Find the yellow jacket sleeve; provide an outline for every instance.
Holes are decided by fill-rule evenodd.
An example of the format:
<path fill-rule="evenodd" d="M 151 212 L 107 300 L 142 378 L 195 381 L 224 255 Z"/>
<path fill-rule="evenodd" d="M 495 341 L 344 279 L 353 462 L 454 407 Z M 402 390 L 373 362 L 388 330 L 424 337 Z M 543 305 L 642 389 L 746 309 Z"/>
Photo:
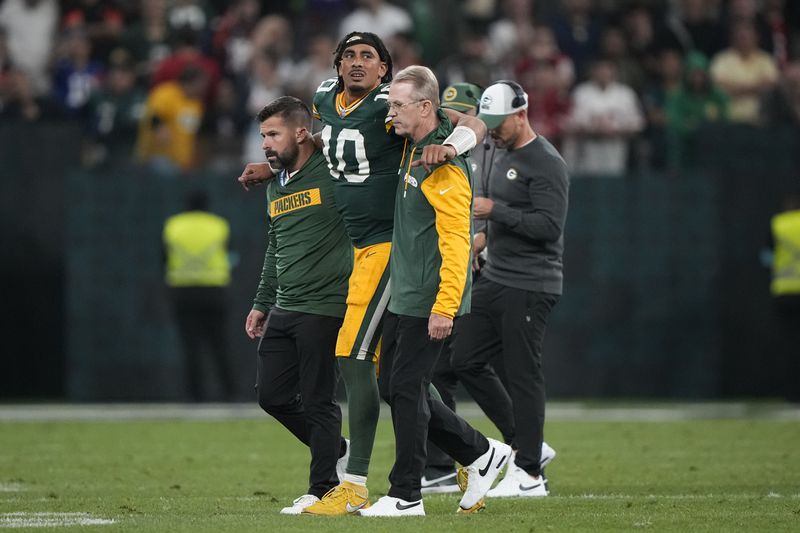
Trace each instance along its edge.
<path fill-rule="evenodd" d="M 439 273 L 440 277 L 439 290 L 431 312 L 450 318 L 454 317 L 460 306 L 470 266 L 471 243 L 470 224 L 472 193 L 468 177 L 460 168 L 452 164 L 444 164 L 438 168 L 422 183 L 421 190 L 435 211 L 435 223 L 439 241 L 438 246 L 442 261 Z"/>

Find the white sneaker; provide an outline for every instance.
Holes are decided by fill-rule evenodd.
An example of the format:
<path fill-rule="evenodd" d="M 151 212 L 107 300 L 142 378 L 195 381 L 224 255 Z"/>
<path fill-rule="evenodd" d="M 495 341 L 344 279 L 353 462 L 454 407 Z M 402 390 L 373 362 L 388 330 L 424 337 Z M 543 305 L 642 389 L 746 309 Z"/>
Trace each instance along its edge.
<path fill-rule="evenodd" d="M 346 472 L 346 468 L 349 460 L 350 452 L 350 443 L 349 439 L 345 439 L 346 447 L 345 454 L 337 460 L 336 467 L 336 472 L 340 485 L 344 480 Z"/>
<path fill-rule="evenodd" d="M 540 468 L 543 470 L 557 455 L 556 451 L 545 442 L 542 442 L 542 450 L 540 458 Z M 508 463 L 510 465 L 514 463 L 516 457 L 517 451 L 513 451 Z"/>
<path fill-rule="evenodd" d="M 535 478 L 516 465 L 514 461 L 510 462 L 505 476 L 496 487 L 487 492 L 487 497 L 538 497 L 547 496 L 548 492 L 546 486 L 546 479 L 543 474 Z"/>
<path fill-rule="evenodd" d="M 550 463 L 556 456 L 556 451 L 545 442 L 543 442 L 542 447 L 540 461 L 540 468 L 542 469 Z"/>
<path fill-rule="evenodd" d="M 355 513 L 361 516 L 372 517 L 393 517 L 416 516 L 425 516 L 423 501 L 421 499 L 415 502 L 409 502 L 398 498 L 387 496 L 383 496 L 368 508 L 363 508 Z"/>
<path fill-rule="evenodd" d="M 295 499 L 292 506 L 282 508 L 279 514 L 298 515 L 307 507 L 319 501 L 319 497 L 309 494 L 305 494 Z"/>
<path fill-rule="evenodd" d="M 512 449 L 508 445 L 493 439 L 489 439 L 489 450 L 472 463 L 464 468 L 467 478 L 465 491 L 459 505 L 462 511 L 467 511 L 478 505 L 489 490 L 512 454 Z"/>
<path fill-rule="evenodd" d="M 443 476 L 428 479 L 425 475 L 421 479 L 421 492 L 423 495 L 430 494 L 440 494 L 461 492 L 457 480 L 457 473 L 454 471 Z"/>

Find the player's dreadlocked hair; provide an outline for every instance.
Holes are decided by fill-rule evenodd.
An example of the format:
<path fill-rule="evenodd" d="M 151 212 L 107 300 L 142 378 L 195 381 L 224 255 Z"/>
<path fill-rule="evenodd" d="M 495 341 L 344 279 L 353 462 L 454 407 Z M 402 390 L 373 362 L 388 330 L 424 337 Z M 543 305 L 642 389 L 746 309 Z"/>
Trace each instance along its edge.
<path fill-rule="evenodd" d="M 392 74 L 393 66 L 391 57 L 389 52 L 382 40 L 376 34 L 368 32 L 351 32 L 344 37 L 339 43 L 334 53 L 334 67 L 337 72 L 341 63 L 343 54 L 346 48 L 358 44 L 365 44 L 375 48 L 381 61 L 387 64 L 387 72 L 381 79 L 381 83 L 388 83 L 392 81 Z M 343 88 L 343 81 L 340 75 L 338 78 L 339 86 Z"/>

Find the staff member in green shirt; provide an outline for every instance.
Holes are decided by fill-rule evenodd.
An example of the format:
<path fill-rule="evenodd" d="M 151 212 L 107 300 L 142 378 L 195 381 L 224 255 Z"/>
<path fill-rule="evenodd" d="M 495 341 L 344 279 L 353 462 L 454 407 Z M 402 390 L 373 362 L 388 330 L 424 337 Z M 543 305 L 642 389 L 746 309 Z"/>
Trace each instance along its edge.
<path fill-rule="evenodd" d="M 282 510 L 281 514 L 300 514 L 305 507 L 317 501 L 338 483 L 336 466 L 346 447 L 341 435 L 341 410 L 334 400 L 338 373 L 335 356 L 336 339 L 345 313 L 347 285 L 353 263 L 352 248 L 334 199 L 333 185 L 325 158 L 315 146 L 311 134 L 311 113 L 305 104 L 293 97 L 281 97 L 264 107 L 258 115 L 265 154 L 271 167 L 281 169 L 277 177 L 268 183 L 266 192 L 270 218 L 269 241 L 262 274 L 253 306 L 246 320 L 246 332 L 251 339 L 260 336 L 257 365 L 257 392 L 259 405 L 311 449 L 309 491 Z"/>
<path fill-rule="evenodd" d="M 396 132 L 406 139 L 400 169 L 401 179 L 397 186 L 390 265 L 391 293 L 384 329 L 385 347 L 380 365 L 380 395 L 390 404 L 395 435 L 395 462 L 390 475 L 391 489 L 371 507 L 357 512 L 362 516 L 409 516 L 425 514 L 421 494 L 421 480 L 426 460 L 426 440 L 429 436 L 436 445 L 466 467 L 468 484 L 459 505 L 459 512 L 473 512 L 483 507 L 483 498 L 510 456 L 511 446 L 484 437 L 429 392 L 431 378 L 445 340 L 452 331 L 454 318 L 469 311 L 469 290 L 471 283 L 471 171 L 463 155 L 434 167 L 413 165 L 426 146 L 442 142 L 453 130 L 452 123 L 440 108 L 438 82 L 429 68 L 412 65 L 397 74 L 388 92 L 387 110 Z"/>

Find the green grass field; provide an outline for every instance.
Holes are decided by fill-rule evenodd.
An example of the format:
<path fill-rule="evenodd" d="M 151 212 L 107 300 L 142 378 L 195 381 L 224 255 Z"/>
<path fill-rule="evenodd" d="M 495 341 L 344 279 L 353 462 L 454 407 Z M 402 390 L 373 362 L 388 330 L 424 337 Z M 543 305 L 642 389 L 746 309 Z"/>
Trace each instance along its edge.
<path fill-rule="evenodd" d="M 36 520 L 48 530 L 64 530 L 56 525 L 69 520 L 114 520 L 111 524 L 90 526 L 93 531 L 169 532 L 174 531 L 244 532 L 249 531 L 457 531 L 609 531 L 632 530 L 673 531 L 800 531 L 800 423 L 797 416 L 784 421 L 754 418 L 670 421 L 626 421 L 552 420 L 546 425 L 547 440 L 559 454 L 547 471 L 552 496 L 538 500 L 489 500 L 485 512 L 470 516 L 456 515 L 457 496 L 433 496 L 425 498 L 427 517 L 399 519 L 336 518 L 280 516 L 277 511 L 306 489 L 308 454 L 275 420 L 265 417 L 232 420 L 0 421 L 0 528 L 29 524 Z M 370 476 L 372 501 L 387 491 L 387 476 L 393 455 L 393 439 L 388 419 L 381 420 Z M 472 418 L 474 425 L 494 437 L 496 432 L 486 419 Z"/>

